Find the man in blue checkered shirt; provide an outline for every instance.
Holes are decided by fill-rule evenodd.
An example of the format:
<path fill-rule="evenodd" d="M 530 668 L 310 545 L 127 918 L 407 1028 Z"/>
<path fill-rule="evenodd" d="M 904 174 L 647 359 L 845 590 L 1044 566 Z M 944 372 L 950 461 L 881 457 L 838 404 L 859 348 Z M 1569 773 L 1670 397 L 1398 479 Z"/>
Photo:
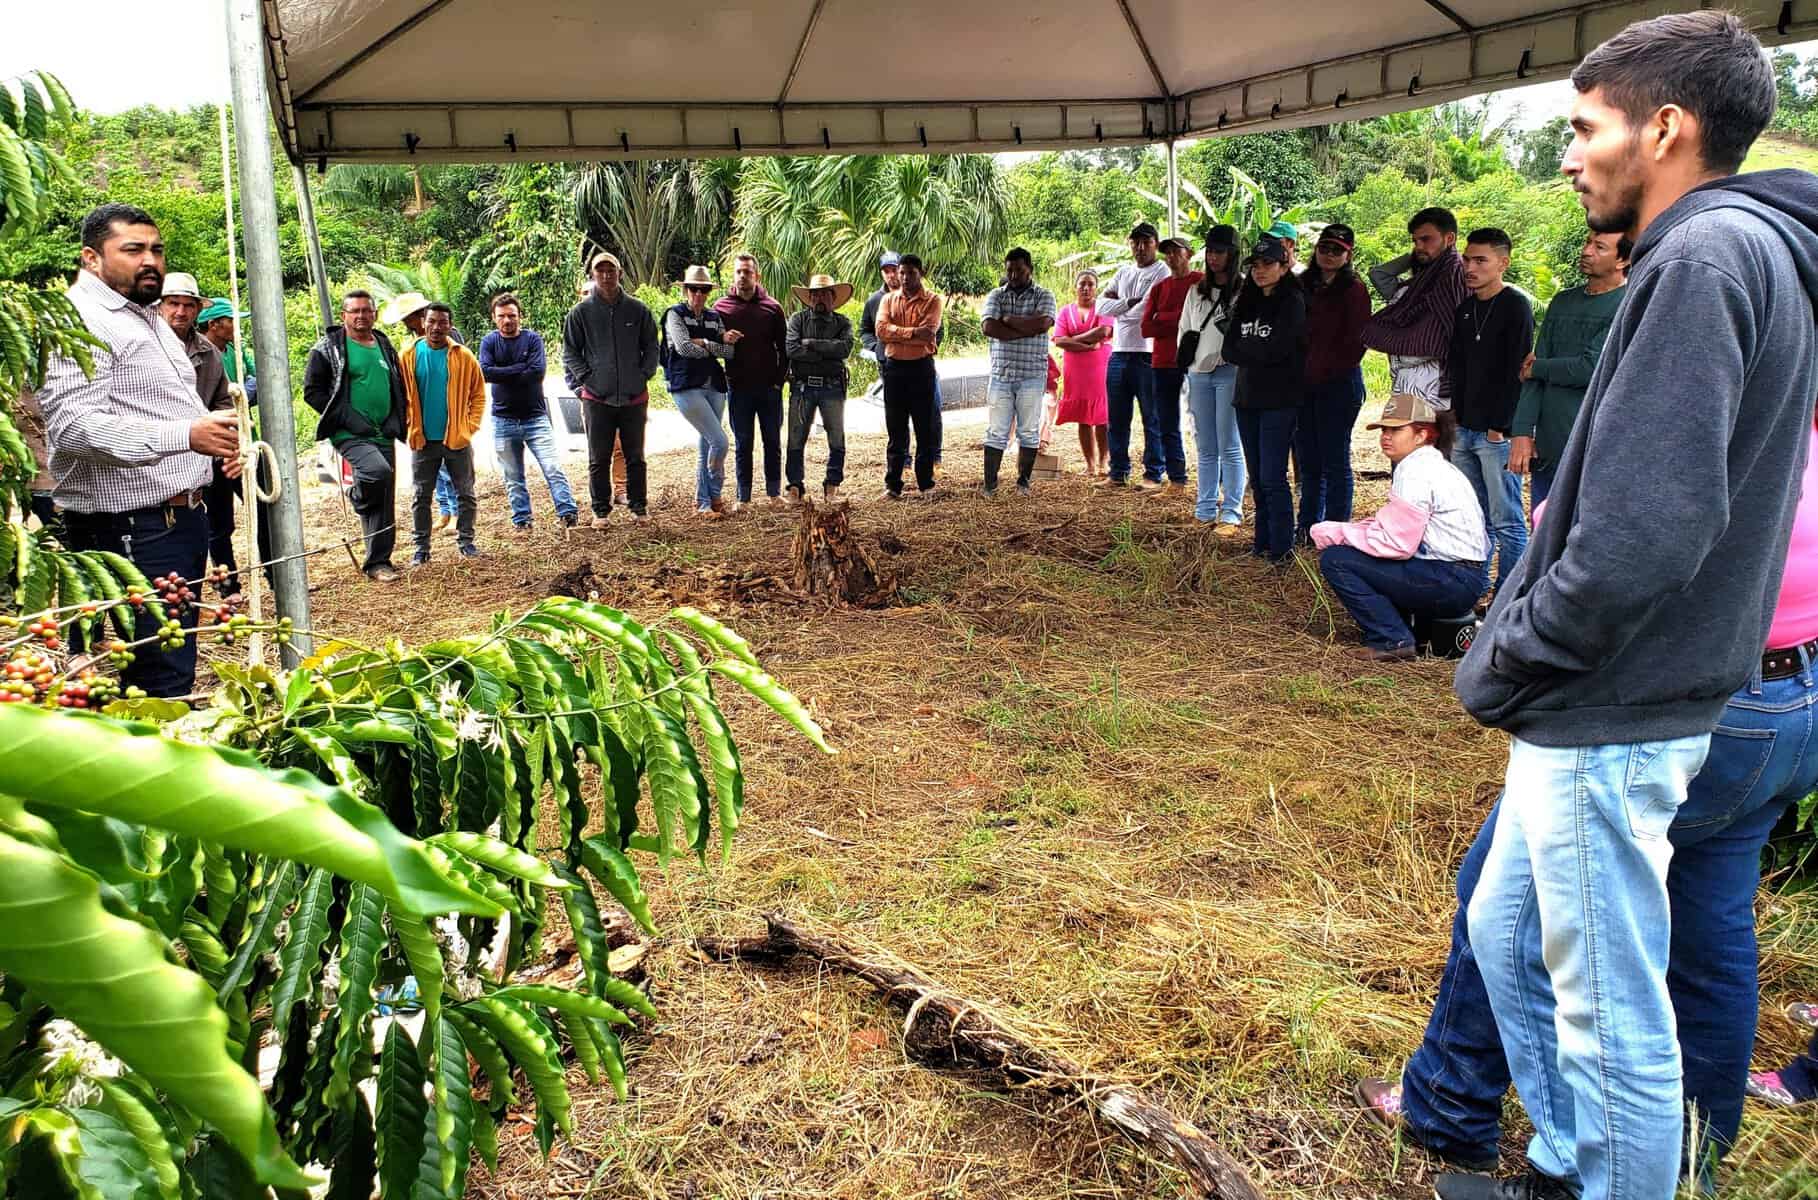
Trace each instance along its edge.
<path fill-rule="evenodd" d="M 1028 496 L 1039 447 L 1042 401 L 1049 363 L 1049 332 L 1054 324 L 1056 307 L 1052 293 L 1034 283 L 1032 259 L 1028 251 L 1017 246 L 1005 257 L 1005 283 L 991 292 L 984 303 L 982 328 L 990 344 L 990 372 L 984 456 L 984 494 L 995 495 L 1013 414 L 1019 446 L 1017 489 Z"/>

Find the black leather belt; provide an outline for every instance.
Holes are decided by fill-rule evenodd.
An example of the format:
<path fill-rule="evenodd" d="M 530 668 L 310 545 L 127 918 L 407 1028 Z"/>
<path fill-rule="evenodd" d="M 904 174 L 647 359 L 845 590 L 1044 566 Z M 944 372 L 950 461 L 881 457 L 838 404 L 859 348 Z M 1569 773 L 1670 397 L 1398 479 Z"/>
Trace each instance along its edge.
<path fill-rule="evenodd" d="M 796 378 L 794 382 L 799 386 L 810 388 L 845 388 L 846 380 L 841 377 L 802 376 Z"/>
<path fill-rule="evenodd" d="M 1761 657 L 1761 675 L 1763 680 L 1776 680 L 1792 677 L 1801 673 L 1805 668 L 1805 664 L 1818 661 L 1818 637 L 1797 646 L 1770 650 Z"/>

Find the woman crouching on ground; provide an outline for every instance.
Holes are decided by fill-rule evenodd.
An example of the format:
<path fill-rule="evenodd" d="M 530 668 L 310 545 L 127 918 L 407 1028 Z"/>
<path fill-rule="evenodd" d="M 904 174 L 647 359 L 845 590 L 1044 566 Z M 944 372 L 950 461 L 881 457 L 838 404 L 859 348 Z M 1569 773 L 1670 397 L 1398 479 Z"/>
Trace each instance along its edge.
<path fill-rule="evenodd" d="M 700 435 L 697 472 L 697 515 L 712 518 L 724 517 L 726 508 L 722 495 L 728 438 L 722 422 L 727 400 L 727 381 L 719 359 L 730 358 L 742 333 L 726 329 L 721 315 L 706 306 L 715 284 L 705 266 L 690 266 L 682 282 L 686 300 L 667 309 L 664 321 L 664 367 L 666 383 L 677 408 Z"/>
<path fill-rule="evenodd" d="M 1489 544 L 1483 513 L 1470 482 L 1448 459 L 1454 430 L 1449 414 L 1436 413 L 1426 401 L 1411 395 L 1393 395 L 1369 430 L 1380 430 L 1380 446 L 1394 468 L 1389 501 L 1374 517 L 1354 522 L 1319 522 L 1310 527 L 1311 540 L 1321 549 L 1320 572 L 1363 631 L 1365 644 L 1354 656 L 1376 661 L 1414 658 L 1416 642 L 1405 615 L 1418 612 L 1447 617 L 1468 612 L 1486 585 Z"/>

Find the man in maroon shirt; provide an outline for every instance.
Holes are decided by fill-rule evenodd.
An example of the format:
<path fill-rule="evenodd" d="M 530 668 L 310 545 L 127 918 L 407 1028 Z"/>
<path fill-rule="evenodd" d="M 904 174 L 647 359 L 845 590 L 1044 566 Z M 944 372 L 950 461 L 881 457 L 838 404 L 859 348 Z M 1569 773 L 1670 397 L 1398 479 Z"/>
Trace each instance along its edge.
<path fill-rule="evenodd" d="M 1192 247 L 1185 239 L 1170 236 L 1157 246 L 1171 273 L 1149 290 L 1141 320 L 1141 334 L 1153 340 L 1151 363 L 1155 408 L 1158 415 L 1162 446 L 1168 480 L 1167 489 L 1173 495 L 1185 494 L 1187 477 L 1182 435 L 1180 394 L 1186 366 L 1177 362 L 1178 337 L 1182 310 L 1188 291 L 1203 279 L 1203 273 L 1191 269 Z M 1137 485 L 1135 490 L 1146 490 L 1144 485 Z"/>
<path fill-rule="evenodd" d="M 780 504 L 783 479 L 782 443 L 783 383 L 787 376 L 786 322 L 782 307 L 761 287 L 758 263 L 748 252 L 735 257 L 734 287 L 714 305 L 726 328 L 743 334 L 725 368 L 730 391 L 729 406 L 735 443 L 737 507 L 750 503 L 753 484 L 753 426 L 755 421 L 763 443 L 766 493 L 772 503 Z"/>

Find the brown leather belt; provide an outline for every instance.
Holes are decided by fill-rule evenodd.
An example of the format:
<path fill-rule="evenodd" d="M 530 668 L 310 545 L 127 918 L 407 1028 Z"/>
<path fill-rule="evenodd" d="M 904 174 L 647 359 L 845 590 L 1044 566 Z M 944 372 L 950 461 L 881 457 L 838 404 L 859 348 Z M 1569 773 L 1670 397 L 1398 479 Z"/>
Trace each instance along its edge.
<path fill-rule="evenodd" d="M 173 496 L 153 507 L 199 508 L 204 506 L 205 494 L 203 488 L 190 491 Z"/>
<path fill-rule="evenodd" d="M 1770 650 L 1761 657 L 1761 675 L 1763 680 L 1776 680 L 1792 677 L 1801 673 L 1805 668 L 1805 664 L 1818 662 L 1818 638 L 1796 646 Z"/>

